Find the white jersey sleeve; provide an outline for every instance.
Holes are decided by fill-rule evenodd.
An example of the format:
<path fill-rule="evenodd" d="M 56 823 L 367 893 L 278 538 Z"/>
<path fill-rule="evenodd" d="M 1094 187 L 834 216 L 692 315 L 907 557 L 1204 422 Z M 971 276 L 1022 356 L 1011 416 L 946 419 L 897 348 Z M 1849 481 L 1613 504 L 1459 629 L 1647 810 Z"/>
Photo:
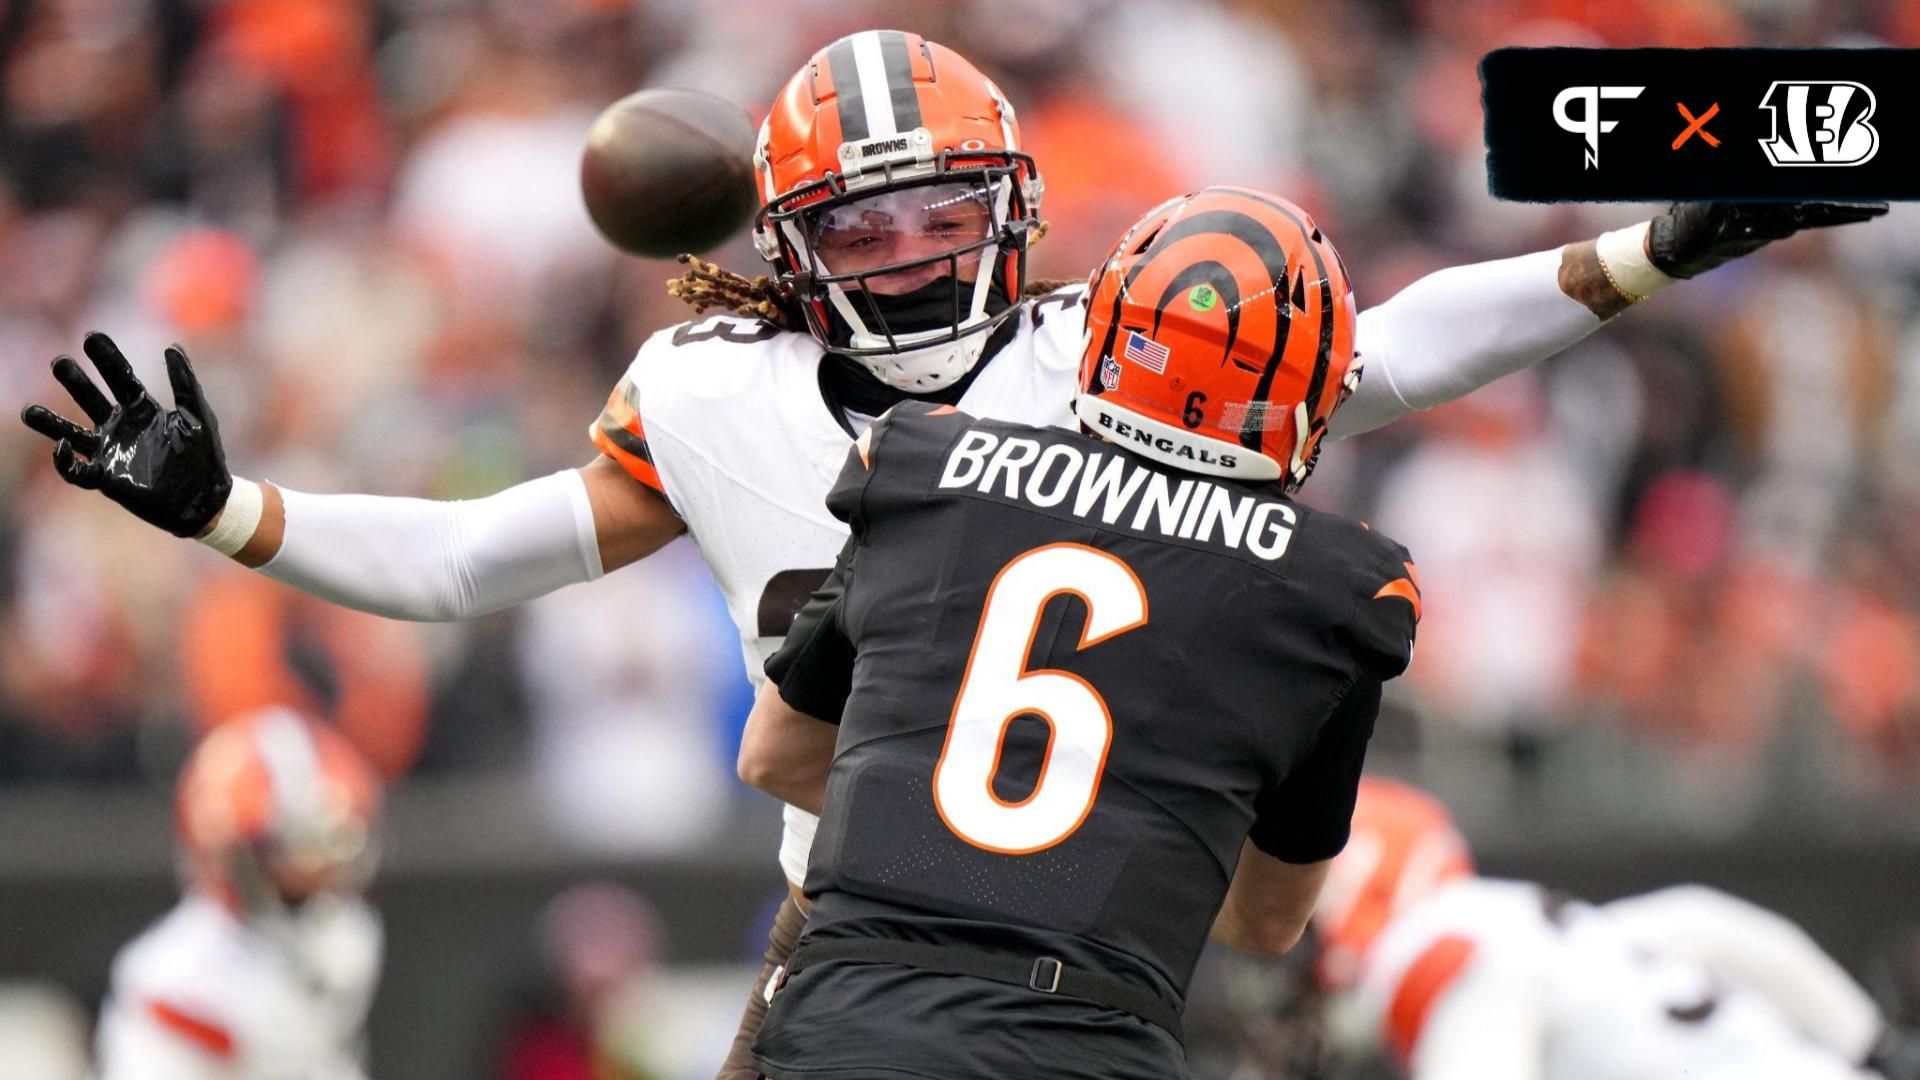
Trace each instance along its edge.
<path fill-rule="evenodd" d="M 1693 919 L 1714 912 L 1744 923 L 1753 915 L 1679 896 L 1663 898 L 1634 910 L 1562 900 L 1533 884 L 1476 879 L 1453 883 L 1394 917 L 1364 962 L 1350 1022 L 1401 1061 L 1415 1080 L 1864 1080 L 1845 1055 L 1808 1039 L 1773 1001 L 1695 961 L 1697 943 L 1670 947 L 1680 933 L 1721 934 Z"/>
<path fill-rule="evenodd" d="M 1428 1007 L 1406 1063 L 1413 1080 L 1543 1080 L 1544 1046 L 1548 1033 L 1544 982 L 1533 958 L 1491 948 L 1472 958 Z"/>
<path fill-rule="evenodd" d="M 1421 278 L 1382 303 L 1359 312 L 1354 345 L 1365 369 L 1359 386 L 1331 421 L 1329 434 L 1337 439 L 1377 428 L 1405 414 L 1454 400 L 1503 376 L 1532 365 L 1576 343 L 1602 324 L 1594 313 L 1559 288 L 1560 248 L 1516 257 L 1444 269 Z"/>
<path fill-rule="evenodd" d="M 190 896 L 123 950 L 115 962 L 97 1037 L 99 1076 L 107 1080 L 364 1080 L 360 1055 L 364 1023 L 379 969 L 381 937 L 377 916 L 359 901 L 333 905 L 271 929 L 241 920 L 210 899 Z"/>
<path fill-rule="evenodd" d="M 1603 909 L 1616 927 L 1639 947 L 1695 962 L 1729 982 L 1747 987 L 1767 998 L 1808 1038 L 1855 1062 L 1865 1059 L 1883 1023 L 1872 998 L 1800 928 L 1779 915 L 1718 890 L 1702 886 L 1679 886 L 1608 903 Z"/>
<path fill-rule="evenodd" d="M 1548 1030 L 1548 974 L 1558 949 L 1542 912 L 1538 889 L 1514 883 L 1472 880 L 1452 884 L 1395 919 L 1369 953 L 1349 1009 L 1361 1029 L 1417 1080 L 1542 1080 Z"/>

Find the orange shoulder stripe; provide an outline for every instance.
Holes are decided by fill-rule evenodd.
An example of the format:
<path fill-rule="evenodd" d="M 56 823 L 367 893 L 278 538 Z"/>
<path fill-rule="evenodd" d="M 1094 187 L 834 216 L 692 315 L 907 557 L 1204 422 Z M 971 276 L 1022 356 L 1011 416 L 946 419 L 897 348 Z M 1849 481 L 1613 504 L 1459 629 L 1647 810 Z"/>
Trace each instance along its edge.
<path fill-rule="evenodd" d="M 1476 949 L 1473 941 L 1458 935 L 1447 935 L 1434 942 L 1407 968 L 1394 992 L 1387 1015 L 1387 1036 L 1390 1047 L 1399 1062 L 1408 1063 L 1429 1015 L 1441 997 L 1461 975 Z"/>
<path fill-rule="evenodd" d="M 614 438 L 603 425 L 596 423 L 589 426 L 589 437 L 596 448 L 615 461 L 633 478 L 664 495 L 666 491 L 656 468 L 651 461 L 617 444 Z"/>
<path fill-rule="evenodd" d="M 178 1008 L 163 1000 L 153 1000 L 149 1006 L 149 1013 L 163 1028 L 187 1040 L 213 1056 L 223 1059 L 232 1058 L 235 1048 L 235 1040 L 226 1028 Z"/>
<path fill-rule="evenodd" d="M 1389 597 L 1397 597 L 1408 601 L 1412 606 L 1416 623 L 1421 619 L 1421 593 L 1415 568 L 1411 562 L 1404 562 L 1407 577 L 1394 579 L 1381 587 L 1372 597 L 1376 600 Z"/>

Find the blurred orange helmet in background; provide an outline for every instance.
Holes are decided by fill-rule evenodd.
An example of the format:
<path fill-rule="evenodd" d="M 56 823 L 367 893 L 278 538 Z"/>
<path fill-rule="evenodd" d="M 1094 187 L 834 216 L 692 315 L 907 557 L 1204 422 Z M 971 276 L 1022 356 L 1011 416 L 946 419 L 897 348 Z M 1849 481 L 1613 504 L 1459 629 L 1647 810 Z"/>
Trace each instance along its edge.
<path fill-rule="evenodd" d="M 1094 432 L 1140 453 L 1191 471 L 1250 480 L 1283 479 L 1291 490 L 1310 474 L 1329 418 L 1358 383 L 1361 367 L 1354 355 L 1355 302 L 1343 263 L 1307 212 L 1279 197 L 1241 188 L 1212 187 L 1159 205 L 1132 227 L 1092 278 L 1076 414 Z"/>
<path fill-rule="evenodd" d="M 298 903 L 321 892 L 353 892 L 365 884 L 374 860 L 374 834 L 381 788 L 375 771 L 342 735 L 284 708 L 268 708 L 220 724 L 203 739 L 189 757 L 177 787 L 176 825 L 192 886 L 243 913 L 277 903 Z"/>
<path fill-rule="evenodd" d="M 755 222 L 755 245 L 801 302 L 810 330 L 825 348 L 860 359 L 876 377 L 901 389 L 922 393 L 950 385 L 977 364 L 990 331 L 1012 313 L 1023 283 L 1027 243 L 1037 222 L 1042 185 L 1034 160 L 1022 151 L 1015 112 L 995 83 L 953 50 L 903 31 L 873 30 L 847 36 L 819 51 L 786 84 L 761 128 L 754 160 L 763 206 Z M 902 215 L 937 215 L 956 206 L 974 211 L 966 221 L 940 221 L 949 241 L 937 250 L 916 249 L 907 257 L 867 259 L 848 247 L 823 246 L 823 228 L 871 227 L 872 233 L 856 241 L 880 255 L 887 230 L 903 228 Z M 916 193 L 929 189 L 917 204 L 883 198 L 892 192 Z M 887 279 L 924 284 L 929 287 L 887 289 Z"/>
<path fill-rule="evenodd" d="M 1394 915 L 1455 880 L 1474 875 L 1474 866 L 1468 845 L 1445 806 L 1436 799 L 1404 783 L 1377 777 L 1361 778 L 1349 842 L 1341 854 L 1335 858 L 1312 918 L 1320 949 L 1318 973 L 1323 983 L 1336 988 L 1348 985 L 1357 974 L 1361 960 Z"/>

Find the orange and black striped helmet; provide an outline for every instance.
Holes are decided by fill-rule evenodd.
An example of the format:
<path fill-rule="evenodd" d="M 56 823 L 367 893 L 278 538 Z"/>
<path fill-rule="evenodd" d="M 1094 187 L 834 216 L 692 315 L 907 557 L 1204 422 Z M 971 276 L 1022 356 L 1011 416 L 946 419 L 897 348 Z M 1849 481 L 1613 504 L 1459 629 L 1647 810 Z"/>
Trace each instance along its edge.
<path fill-rule="evenodd" d="M 1358 383 L 1362 366 L 1354 355 L 1355 303 L 1341 257 L 1304 210 L 1284 199 L 1248 189 L 1214 187 L 1170 200 L 1136 222 L 1091 280 L 1085 345 L 1075 412 L 1091 431 L 1149 456 L 1195 472 L 1254 480 L 1284 479 L 1290 490 L 1305 481 L 1315 462 L 1329 418 Z"/>
<path fill-rule="evenodd" d="M 812 333 L 827 349 L 866 360 L 878 378 L 920 393 L 952 383 L 976 362 L 988 332 L 1017 309 L 1029 235 L 1036 226 L 1043 187 L 1034 160 L 1020 149 L 1019 126 L 1012 106 L 992 80 L 953 50 L 903 31 L 873 30 L 849 35 L 819 51 L 787 82 L 761 128 L 754 162 L 763 204 L 754 226 L 755 245 L 800 300 Z M 965 203 L 979 210 L 965 233 L 946 249 L 883 264 L 840 265 L 822 245 L 823 222 L 864 208 L 892 191 L 927 197 L 924 204 L 893 201 L 914 210 Z M 935 269 L 968 287 L 951 286 L 917 307 L 890 306 L 884 281 Z M 887 216 L 897 207 L 885 202 L 869 216 Z"/>

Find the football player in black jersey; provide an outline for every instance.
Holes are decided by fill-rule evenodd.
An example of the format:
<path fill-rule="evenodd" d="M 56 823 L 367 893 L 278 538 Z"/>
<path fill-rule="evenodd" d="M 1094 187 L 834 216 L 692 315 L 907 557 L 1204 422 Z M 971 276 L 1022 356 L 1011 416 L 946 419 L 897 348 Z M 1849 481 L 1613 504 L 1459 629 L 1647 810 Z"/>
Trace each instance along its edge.
<path fill-rule="evenodd" d="M 742 776 L 796 805 L 824 811 L 805 886 L 812 913 L 754 1047 L 770 1078 L 1040 1077 L 1159 1080 L 1186 1074 L 1178 1016 L 1204 938 L 1277 954 L 1299 938 L 1330 859 L 1343 848 L 1382 685 L 1408 665 L 1420 598 L 1408 552 L 1366 526 L 1303 507 L 1288 496 L 1310 473 L 1327 420 L 1357 382 L 1351 289 L 1337 253 L 1300 208 L 1259 192 L 1215 187 L 1159 206 L 1130 231 L 1094 279 L 1076 412 L 1088 434 L 978 420 L 949 406 L 900 404 L 859 441 L 827 503 L 853 532 L 827 585 L 806 608 L 773 660 L 742 751 Z"/>

